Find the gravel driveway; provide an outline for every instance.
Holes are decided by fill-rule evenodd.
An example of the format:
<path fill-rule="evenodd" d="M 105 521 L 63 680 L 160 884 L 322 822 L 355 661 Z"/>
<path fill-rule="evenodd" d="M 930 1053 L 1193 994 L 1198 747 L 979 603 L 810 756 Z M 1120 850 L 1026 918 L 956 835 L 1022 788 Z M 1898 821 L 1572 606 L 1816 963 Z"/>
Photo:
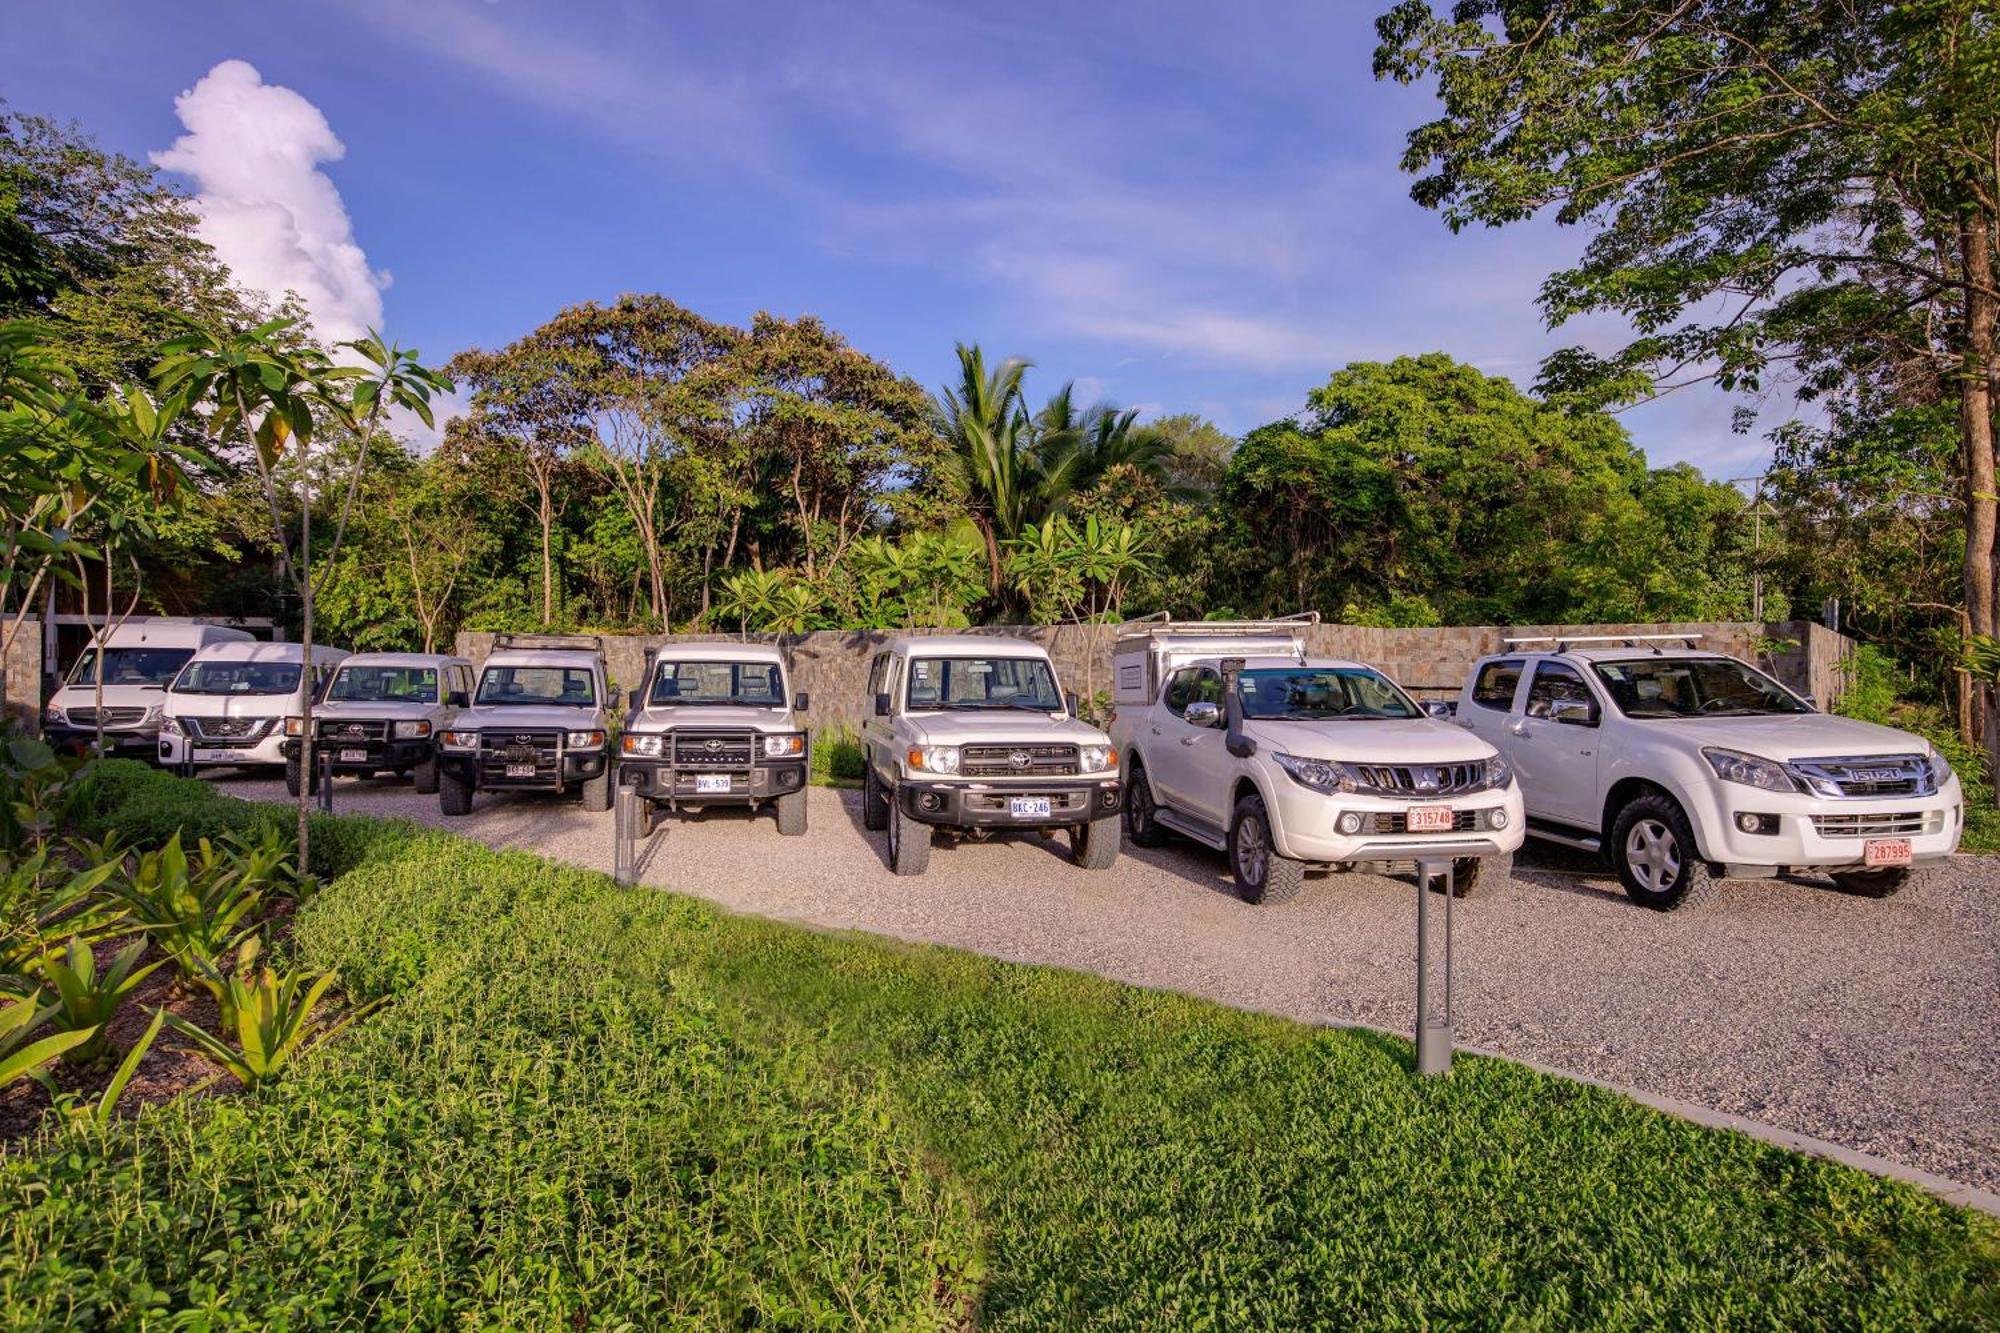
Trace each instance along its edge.
<path fill-rule="evenodd" d="M 1457 904 L 1460 1041 L 1823 1138 L 1990 1190 L 2000 1183 L 2000 859 L 1967 856 L 1931 869 L 1893 900 L 1847 897 L 1822 881 L 1738 881 L 1709 909 L 1660 915 L 1630 905 L 1617 884 L 1586 858 L 1532 844 L 1505 880 Z M 1085 873 L 1069 863 L 1066 840 L 1025 837 L 939 846 L 923 879 L 896 879 L 886 868 L 883 836 L 862 831 L 857 792 L 814 789 L 806 838 L 779 838 L 773 819 L 730 810 L 669 819 L 642 855 L 643 880 L 756 914 L 954 946 L 1008 959 L 1063 966 L 1315 1022 L 1353 1022 L 1408 1032 L 1413 1021 L 1414 883 L 1370 874 L 1310 877 L 1298 900 L 1272 909 L 1246 906 L 1233 897 L 1223 857 L 1189 843 L 1126 854 L 1111 872 Z M 480 797 L 471 817 L 444 821 L 436 800 L 392 783 L 340 781 L 338 811 L 404 815 L 480 839 L 609 870 L 612 816 L 584 814 L 573 799 Z M 224 774 L 217 783 L 249 799 L 285 799 L 280 783 Z"/>

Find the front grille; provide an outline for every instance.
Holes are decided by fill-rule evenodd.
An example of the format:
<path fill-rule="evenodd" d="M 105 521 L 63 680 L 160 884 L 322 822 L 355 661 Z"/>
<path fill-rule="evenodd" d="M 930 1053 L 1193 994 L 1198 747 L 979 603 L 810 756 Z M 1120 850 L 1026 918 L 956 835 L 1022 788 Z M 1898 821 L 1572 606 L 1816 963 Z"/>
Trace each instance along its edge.
<path fill-rule="evenodd" d="M 1073 776 L 1079 773 L 1078 747 L 1065 744 L 994 745 L 965 745 L 961 751 L 960 774 L 969 777 L 1028 777 Z"/>
<path fill-rule="evenodd" d="M 1945 811 L 1941 810 L 1857 814 L 1813 815 L 1812 819 L 1817 832 L 1826 837 L 1865 837 L 1930 834 L 1942 831 Z"/>
<path fill-rule="evenodd" d="M 755 734 L 747 731 L 676 731 L 669 732 L 670 758 L 675 767 L 698 771 L 707 770 L 741 769 L 751 765 L 755 750 Z"/>
<path fill-rule="evenodd" d="M 1916 754 L 1891 755 L 1793 760 L 1790 766 L 1800 774 L 1832 785 L 1839 795 L 1848 798 L 1873 798 L 1932 794 L 1934 788 L 1930 766 L 1925 756 Z"/>
<path fill-rule="evenodd" d="M 136 726 L 142 722 L 146 711 L 143 707 L 113 706 L 102 710 L 103 725 L 107 728 L 123 728 Z M 98 725 L 99 711 L 96 707 L 66 708 L 66 715 L 73 726 L 84 728 L 94 728 Z"/>
<path fill-rule="evenodd" d="M 1427 796 L 1440 796 L 1474 792 L 1485 788 L 1486 766 L 1483 760 L 1477 762 L 1430 765 L 1357 765 L 1362 780 L 1375 790 L 1388 793 Z"/>
<path fill-rule="evenodd" d="M 387 740 L 390 726 L 389 722 L 339 719 L 316 719 L 316 734 L 320 740 L 338 743 L 355 743 L 378 742 Z"/>
<path fill-rule="evenodd" d="M 269 718 L 197 717 L 179 719 L 192 738 L 204 747 L 219 748 L 247 748 L 259 743 L 277 720 Z"/>
<path fill-rule="evenodd" d="M 1408 820 L 1405 812 L 1375 812 L 1368 816 L 1367 832 L 1378 835 L 1400 835 L 1408 833 Z M 1454 812 L 1453 832 L 1468 832 L 1481 831 L 1487 828 L 1487 811 L 1461 810 Z M 1426 836 L 1431 833 L 1442 833 L 1442 830 L 1428 830 L 1416 836 Z"/>
<path fill-rule="evenodd" d="M 559 780 L 560 753 L 563 733 L 555 730 L 525 731 L 494 730 L 480 733 L 480 752 L 482 781 L 500 784 L 553 781 Z M 508 765 L 533 764 L 535 771 L 532 778 L 509 777 L 506 772 Z"/>

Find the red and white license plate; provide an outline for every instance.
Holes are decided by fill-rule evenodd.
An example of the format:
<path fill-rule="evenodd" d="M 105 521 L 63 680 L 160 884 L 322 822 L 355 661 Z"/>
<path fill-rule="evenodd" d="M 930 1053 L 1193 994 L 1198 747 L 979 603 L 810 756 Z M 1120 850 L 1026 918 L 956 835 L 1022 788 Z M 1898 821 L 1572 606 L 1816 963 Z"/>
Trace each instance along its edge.
<path fill-rule="evenodd" d="M 1869 839 L 1864 845 L 1864 864 L 1871 867 L 1907 866 L 1912 863 L 1912 844 L 1909 838 Z"/>
<path fill-rule="evenodd" d="M 368 755 L 366 749 L 355 749 L 349 748 L 340 750 L 338 756 L 339 762 L 347 764 L 361 764 L 367 762 Z"/>
<path fill-rule="evenodd" d="M 1408 808 L 1406 826 L 1409 832 L 1416 833 L 1452 831 L 1455 825 L 1455 809 L 1448 805 L 1414 805 Z"/>

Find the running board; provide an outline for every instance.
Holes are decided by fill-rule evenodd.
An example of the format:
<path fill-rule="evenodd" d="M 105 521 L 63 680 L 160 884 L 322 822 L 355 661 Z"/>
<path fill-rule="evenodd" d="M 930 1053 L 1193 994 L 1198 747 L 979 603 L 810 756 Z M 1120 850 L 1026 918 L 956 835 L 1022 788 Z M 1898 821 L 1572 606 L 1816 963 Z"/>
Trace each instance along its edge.
<path fill-rule="evenodd" d="M 1227 834 L 1204 821 L 1168 808 L 1155 806 L 1155 819 L 1157 823 L 1217 850 L 1225 850 L 1227 846 Z"/>
<path fill-rule="evenodd" d="M 1599 853 L 1602 848 L 1601 838 L 1570 829 L 1564 826 L 1531 817 L 1527 822 L 1527 832 L 1529 836 L 1592 853 Z"/>

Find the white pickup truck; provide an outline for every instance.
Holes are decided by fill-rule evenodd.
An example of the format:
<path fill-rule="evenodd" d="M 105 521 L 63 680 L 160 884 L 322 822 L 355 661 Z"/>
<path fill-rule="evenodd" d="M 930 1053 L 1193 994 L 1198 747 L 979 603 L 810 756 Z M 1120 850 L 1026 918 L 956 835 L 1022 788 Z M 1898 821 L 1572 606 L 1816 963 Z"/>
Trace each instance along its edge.
<path fill-rule="evenodd" d="M 1635 903 L 1663 911 L 1711 898 L 1719 880 L 1806 870 L 1828 873 L 1845 890 L 1881 897 L 1903 887 L 1914 865 L 1944 858 L 1957 848 L 1964 822 L 1962 787 L 1942 755 L 1915 735 L 1827 714 L 1754 667 L 1728 655 L 1694 649 L 1681 636 L 1637 636 L 1628 639 L 1508 640 L 1508 652 L 1479 659 L 1461 693 L 1456 720 L 1508 756 L 1521 780 L 1531 836 L 1603 854 Z"/>
<path fill-rule="evenodd" d="M 1075 862 L 1087 869 L 1106 869 L 1115 862 L 1119 849 L 1120 786 L 1115 754 L 1105 734 L 1075 718 L 1074 702 L 1061 693 L 1049 654 L 1032 642 L 1009 636 L 918 636 L 891 641 L 873 658 L 868 687 L 873 703 L 862 731 L 867 752 L 862 799 L 864 827 L 887 831 L 891 867 L 897 875 L 919 875 L 927 868 L 934 829 L 977 838 L 1006 830 L 1068 831 Z"/>
<path fill-rule="evenodd" d="M 1298 632 L 1317 618 L 1309 613 L 1289 620 L 1250 622 L 1136 622 L 1122 631 L 1114 650 L 1114 738 L 1127 786 L 1126 833 L 1135 846 L 1160 846 L 1170 830 L 1227 853 L 1239 896 L 1249 903 L 1276 903 L 1297 893 L 1309 865 L 1349 870 L 1361 864 L 1450 860 L 1455 893 L 1468 893 L 1495 858 L 1509 856 L 1523 841 L 1522 799 L 1506 764 L 1491 746 L 1426 713 L 1386 675 L 1364 663 L 1307 657 Z"/>

